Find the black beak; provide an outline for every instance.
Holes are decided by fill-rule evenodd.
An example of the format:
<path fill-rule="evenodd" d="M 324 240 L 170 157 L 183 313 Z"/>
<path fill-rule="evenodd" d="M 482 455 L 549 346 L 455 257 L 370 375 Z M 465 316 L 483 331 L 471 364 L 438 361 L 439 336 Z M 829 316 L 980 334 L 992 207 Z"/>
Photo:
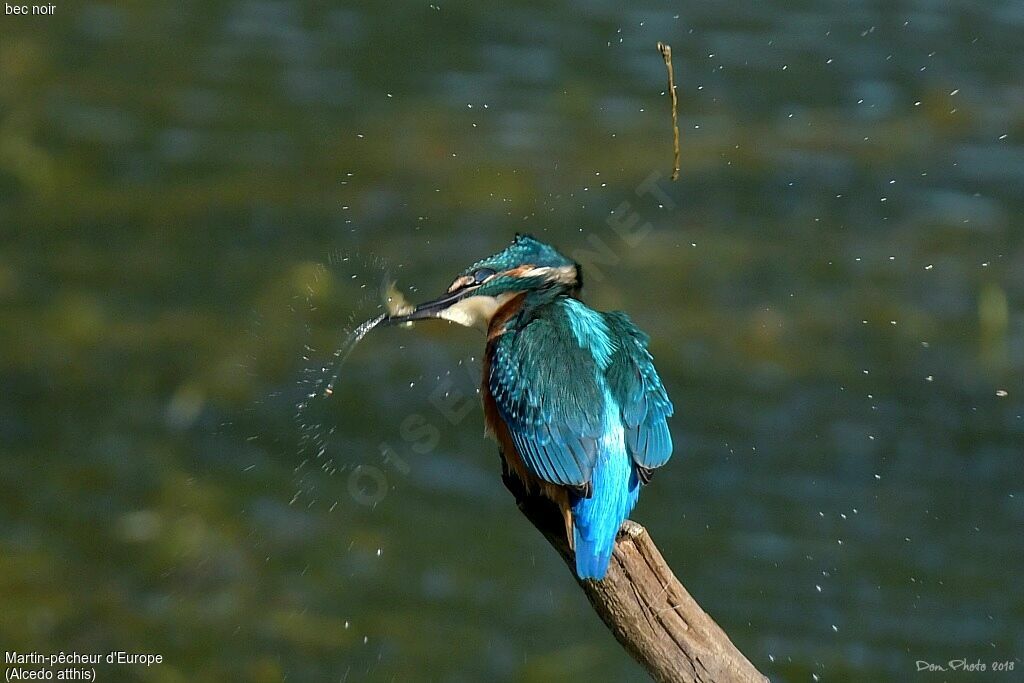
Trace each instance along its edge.
<path fill-rule="evenodd" d="M 460 300 L 471 294 L 478 287 L 470 286 L 443 295 L 434 300 L 418 305 L 409 313 L 398 315 L 389 315 L 382 320 L 381 325 L 391 325 L 426 319 L 438 318 L 441 312 Z"/>

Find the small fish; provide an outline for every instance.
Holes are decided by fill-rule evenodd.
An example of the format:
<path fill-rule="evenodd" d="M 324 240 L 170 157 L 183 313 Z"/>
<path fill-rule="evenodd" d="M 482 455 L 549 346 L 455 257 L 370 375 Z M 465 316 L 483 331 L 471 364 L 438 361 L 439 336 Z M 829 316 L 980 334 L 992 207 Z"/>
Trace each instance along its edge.
<path fill-rule="evenodd" d="M 401 316 L 409 314 L 414 310 L 415 306 L 409 303 L 402 292 L 397 287 L 397 282 L 387 277 L 382 284 L 381 292 L 384 299 L 384 304 L 389 316 Z M 412 322 L 401 324 L 402 327 L 412 327 Z"/>
<path fill-rule="evenodd" d="M 383 283 L 382 292 L 384 299 L 384 303 L 389 315 L 394 316 L 405 315 L 413 311 L 414 306 L 407 301 L 404 295 L 397 287 L 396 281 L 388 279 Z"/>

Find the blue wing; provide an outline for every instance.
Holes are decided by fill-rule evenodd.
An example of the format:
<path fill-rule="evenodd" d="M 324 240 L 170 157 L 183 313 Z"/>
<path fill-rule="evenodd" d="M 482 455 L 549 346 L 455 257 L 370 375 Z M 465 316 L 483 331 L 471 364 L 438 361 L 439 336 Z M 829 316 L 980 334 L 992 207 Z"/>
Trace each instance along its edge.
<path fill-rule="evenodd" d="M 599 379 L 599 368 L 591 352 L 581 347 L 559 307 L 550 305 L 512 333 L 503 334 L 489 346 L 490 364 L 488 387 L 522 460 L 531 472 L 547 482 L 589 490 L 589 484 L 597 456 L 597 446 L 603 427 L 604 396 Z"/>
<path fill-rule="evenodd" d="M 627 449 L 645 477 L 650 475 L 648 471 L 666 464 L 672 453 L 672 439 L 667 424 L 667 418 L 673 414 L 674 408 L 654 367 L 652 357 L 647 349 L 648 336 L 637 328 L 624 312 L 604 313 L 615 350 L 604 373 L 612 395 L 620 406 Z"/>

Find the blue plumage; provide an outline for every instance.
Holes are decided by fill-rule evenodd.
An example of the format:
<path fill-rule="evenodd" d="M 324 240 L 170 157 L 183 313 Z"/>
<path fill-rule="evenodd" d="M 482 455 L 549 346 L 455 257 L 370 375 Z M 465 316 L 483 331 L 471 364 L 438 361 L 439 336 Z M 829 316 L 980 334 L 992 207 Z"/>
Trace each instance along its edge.
<path fill-rule="evenodd" d="M 623 312 L 599 313 L 579 301 L 580 267 L 548 245 L 526 235 L 518 235 L 508 248 L 476 263 L 457 277 L 444 295 L 405 314 L 388 317 L 387 322 L 398 323 L 429 318 L 442 318 L 470 326 L 481 325 L 488 333 L 483 390 L 489 428 L 499 439 L 507 465 L 530 488 L 554 499 L 565 515 L 568 536 L 575 551 L 576 574 L 585 580 L 605 577 L 619 528 L 636 504 L 641 485 L 649 481 L 653 470 L 665 464 L 672 454 L 672 439 L 666 422 L 674 410 L 647 351 L 648 338 Z"/>
<path fill-rule="evenodd" d="M 636 470 L 626 450 L 622 428 L 619 422 L 619 407 L 610 394 L 605 394 L 606 424 L 599 446 L 591 480 L 591 497 L 576 496 L 572 506 L 576 573 L 582 579 L 602 579 L 605 575 L 618 530 L 637 502 L 640 483 Z"/>
<path fill-rule="evenodd" d="M 577 574 L 582 578 L 602 578 L 605 574 L 617 531 L 637 502 L 640 482 L 648 479 L 651 470 L 664 464 L 671 455 L 672 443 L 666 420 L 674 411 L 646 349 L 647 339 L 623 313 L 598 313 L 574 298 L 560 297 L 536 307 L 525 306 L 506 324 L 506 330 L 491 347 L 489 391 L 527 469 L 544 482 L 572 487 L 570 495 Z"/>
<path fill-rule="evenodd" d="M 628 449 L 638 465 L 649 470 L 665 465 L 672 453 L 672 441 L 666 419 L 673 414 L 673 407 L 653 365 L 653 359 L 647 350 L 648 336 L 633 325 L 627 314 L 613 311 L 605 316 L 618 341 L 617 351 L 609 368 L 608 380 L 621 407 L 623 423 L 626 428 L 626 440 Z"/>
<path fill-rule="evenodd" d="M 598 381 L 599 367 L 591 353 L 583 352 L 568 323 L 562 303 L 557 301 L 536 309 L 524 309 L 508 327 L 516 332 L 501 335 L 491 348 L 489 390 L 526 466 L 542 480 L 555 484 L 582 487 L 588 483 L 597 454 L 597 442 L 603 432 L 602 388 Z"/>

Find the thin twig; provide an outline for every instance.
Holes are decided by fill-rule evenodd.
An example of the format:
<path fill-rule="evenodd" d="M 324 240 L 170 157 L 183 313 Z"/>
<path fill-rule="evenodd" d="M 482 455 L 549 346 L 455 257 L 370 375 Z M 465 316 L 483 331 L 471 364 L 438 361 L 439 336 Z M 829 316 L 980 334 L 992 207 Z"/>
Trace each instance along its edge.
<path fill-rule="evenodd" d="M 674 153 L 673 170 L 671 176 L 671 180 L 677 180 L 680 172 L 680 139 L 677 116 L 677 108 L 678 106 L 671 50 L 671 46 L 666 43 L 658 42 L 657 47 L 666 65 L 668 77 L 668 86 L 671 102 L 671 118 L 673 130 L 673 147 Z"/>

